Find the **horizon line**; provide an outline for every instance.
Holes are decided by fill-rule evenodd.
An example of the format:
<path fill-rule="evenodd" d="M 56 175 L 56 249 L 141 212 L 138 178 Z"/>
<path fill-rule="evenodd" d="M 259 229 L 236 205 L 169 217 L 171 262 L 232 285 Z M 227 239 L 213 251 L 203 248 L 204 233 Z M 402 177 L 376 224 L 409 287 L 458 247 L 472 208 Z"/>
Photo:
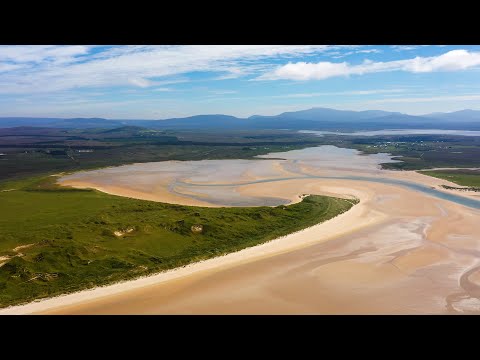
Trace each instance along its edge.
<path fill-rule="evenodd" d="M 176 117 L 160 118 L 154 118 L 150 119 L 146 118 L 119 118 L 97 117 L 89 117 L 75 116 L 67 117 L 45 116 L 0 116 L 0 120 L 7 118 L 14 119 L 23 119 L 27 118 L 32 119 L 56 119 L 60 120 L 79 119 L 91 120 L 94 119 L 99 119 L 111 121 L 165 121 L 175 119 L 183 119 L 198 116 L 228 116 L 240 119 L 249 119 L 253 117 L 273 117 L 288 113 L 292 113 L 317 109 L 354 112 L 381 111 L 392 114 L 398 114 L 412 116 L 423 117 L 434 114 L 450 114 L 465 111 L 476 111 L 480 112 L 480 108 L 479 110 L 469 108 L 465 108 L 448 112 L 432 112 L 425 114 L 411 114 L 404 112 L 390 111 L 379 109 L 355 110 L 331 108 L 327 107 L 313 107 L 299 110 L 286 111 L 275 115 L 264 115 L 254 114 L 247 117 L 239 117 L 234 115 L 218 113 L 203 113 L 192 115 Z"/>

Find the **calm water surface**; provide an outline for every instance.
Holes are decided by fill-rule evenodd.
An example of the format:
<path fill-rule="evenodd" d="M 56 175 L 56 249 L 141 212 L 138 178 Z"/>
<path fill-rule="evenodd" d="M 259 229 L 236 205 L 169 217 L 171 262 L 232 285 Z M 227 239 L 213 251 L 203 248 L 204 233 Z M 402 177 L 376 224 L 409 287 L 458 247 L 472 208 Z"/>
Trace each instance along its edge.
<path fill-rule="evenodd" d="M 291 200 L 281 198 L 262 196 L 258 197 L 245 195 L 238 192 L 238 187 L 258 183 L 277 183 L 283 181 L 297 179 L 341 179 L 365 181 L 397 185 L 476 209 L 480 209 L 480 200 L 443 192 L 420 184 L 385 177 L 386 171 L 380 169 L 380 163 L 398 162 L 385 153 L 365 155 L 354 149 L 339 148 L 331 145 L 310 148 L 276 153 L 259 156 L 259 160 L 243 160 L 239 159 L 229 160 L 175 161 L 135 164 L 90 171 L 85 171 L 66 176 L 59 180 L 77 180 L 92 186 L 116 186 L 145 193 L 154 193 L 160 189 L 175 194 L 225 206 L 272 206 L 288 204 Z"/>

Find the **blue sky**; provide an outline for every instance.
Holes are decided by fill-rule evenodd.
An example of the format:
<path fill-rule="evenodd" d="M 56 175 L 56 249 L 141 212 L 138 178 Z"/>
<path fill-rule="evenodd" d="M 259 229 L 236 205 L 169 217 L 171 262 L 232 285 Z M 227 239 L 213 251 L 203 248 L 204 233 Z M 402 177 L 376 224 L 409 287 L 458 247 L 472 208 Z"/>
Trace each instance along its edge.
<path fill-rule="evenodd" d="M 175 46 L 75 46 L 0 46 L 0 116 L 55 117 L 98 117 L 122 119 L 157 119 L 204 114 L 228 114 L 243 117 L 256 114 L 269 115 L 314 107 L 325 107 L 354 110 L 378 109 L 416 114 L 454 111 L 464 109 L 480 109 L 480 46 L 338 46 L 332 45 L 310 46 L 261 45 Z"/>

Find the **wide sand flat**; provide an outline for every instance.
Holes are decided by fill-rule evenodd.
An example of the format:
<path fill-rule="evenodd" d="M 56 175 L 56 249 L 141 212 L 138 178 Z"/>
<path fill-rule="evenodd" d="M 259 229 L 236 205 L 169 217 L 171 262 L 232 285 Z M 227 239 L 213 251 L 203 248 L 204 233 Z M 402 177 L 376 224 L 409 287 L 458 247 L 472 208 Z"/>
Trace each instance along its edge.
<path fill-rule="evenodd" d="M 0 313 L 95 314 L 437 314 L 480 313 L 480 211 L 399 186 L 358 180 L 305 178 L 270 182 L 259 182 L 218 190 L 224 196 L 231 194 L 253 199 L 280 198 L 288 202 L 298 201 L 301 194 L 315 193 L 344 197 L 358 197 L 361 201 L 349 211 L 326 222 L 256 247 L 149 277 L 4 310 Z M 281 167 L 290 174 L 328 173 L 394 177 L 425 183 L 440 180 L 409 172 L 383 172 L 369 159 L 362 165 L 356 163 L 349 168 L 331 161 L 322 164 L 322 158 L 308 158 L 302 162 L 283 162 Z M 274 165 L 263 173 L 257 168 L 250 170 L 247 177 L 242 176 L 244 169 L 235 176 L 235 181 L 268 179 L 276 169 Z M 185 193 L 170 193 L 172 200 L 189 197 L 189 192 L 202 192 L 200 188 L 186 187 Z M 193 174 L 190 183 L 209 182 L 205 174 Z M 221 183 L 231 179 L 222 179 L 220 174 L 214 181 Z M 213 195 L 205 193 L 205 203 Z"/>

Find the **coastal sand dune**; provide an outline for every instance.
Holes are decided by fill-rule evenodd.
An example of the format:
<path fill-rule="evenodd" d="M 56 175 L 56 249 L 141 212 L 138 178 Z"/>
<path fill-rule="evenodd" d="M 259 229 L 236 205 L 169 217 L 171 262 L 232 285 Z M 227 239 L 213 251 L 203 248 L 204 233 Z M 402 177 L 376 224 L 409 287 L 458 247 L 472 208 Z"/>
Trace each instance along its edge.
<path fill-rule="evenodd" d="M 220 206 L 212 202 L 217 190 L 222 202 L 243 197 L 261 206 L 269 198 L 287 203 L 299 201 L 301 194 L 321 194 L 360 199 L 360 203 L 347 212 L 329 221 L 261 245 L 154 276 L 3 310 L 0 313 L 82 314 L 449 314 L 480 313 L 480 211 L 398 185 L 349 179 L 308 178 L 308 174 L 353 175 L 405 179 L 434 187 L 438 180 L 409 172 L 384 172 L 377 164 L 386 160 L 381 156 L 373 159 L 348 149 L 332 150 L 318 148 L 304 152 L 272 154 L 288 160 L 246 161 L 229 163 L 229 170 L 235 169 L 235 175 L 223 174 L 221 162 L 202 167 L 196 161 L 190 172 L 183 163 L 180 174 L 170 173 L 168 179 L 156 173 L 155 167 L 168 168 L 166 163 L 137 168 L 142 178 L 132 187 L 148 199 L 148 193 L 153 194 L 150 199 L 198 205 L 199 200 L 211 206 Z M 122 191 L 122 171 L 130 172 L 117 168 L 115 174 L 98 172 L 94 176 L 74 175 L 63 182 L 82 181 L 82 185 L 100 189 L 106 183 L 116 187 L 113 193 L 135 197 L 131 188 Z M 246 183 L 238 185 L 201 188 L 213 182 L 217 184 Z M 257 163 L 272 163 L 261 172 Z M 343 162 L 339 166 L 331 158 L 335 157 Z M 268 181 L 272 178 L 284 177 L 283 181 Z M 293 174 L 304 178 L 285 179 Z"/>
<path fill-rule="evenodd" d="M 480 213 L 443 200 L 421 196 L 411 191 L 387 185 L 378 185 L 372 190 L 371 184 L 355 181 L 346 182 L 323 181 L 321 185 L 311 181 L 292 181 L 282 184 L 283 191 L 290 193 L 305 189 L 328 193 L 343 192 L 363 198 L 361 204 L 337 218 L 304 231 L 267 244 L 238 253 L 204 269 L 192 267 L 184 276 L 62 308 L 48 309 L 46 313 L 99 314 L 264 314 L 407 314 L 480 313 L 478 305 L 478 255 L 479 234 L 475 226 Z M 257 184 L 245 192 L 267 191 L 265 185 Z M 463 241 L 455 242 L 456 237 Z"/>
<path fill-rule="evenodd" d="M 69 305 L 79 303 L 92 304 L 101 299 L 109 301 L 111 296 L 126 294 L 132 291 L 140 291 L 161 284 L 183 283 L 187 279 L 201 278 L 210 274 L 239 265 L 262 259 L 312 245 L 327 240 L 340 234 L 346 234 L 368 225 L 379 222 L 383 219 L 383 215 L 369 210 L 364 204 L 368 199 L 368 193 L 361 193 L 356 193 L 362 202 L 346 212 L 328 221 L 266 243 L 237 252 L 204 261 L 148 277 L 109 286 L 58 297 L 29 304 L 25 306 L 17 306 L 0 310 L 0 314 L 51 313 L 76 313 Z"/>

